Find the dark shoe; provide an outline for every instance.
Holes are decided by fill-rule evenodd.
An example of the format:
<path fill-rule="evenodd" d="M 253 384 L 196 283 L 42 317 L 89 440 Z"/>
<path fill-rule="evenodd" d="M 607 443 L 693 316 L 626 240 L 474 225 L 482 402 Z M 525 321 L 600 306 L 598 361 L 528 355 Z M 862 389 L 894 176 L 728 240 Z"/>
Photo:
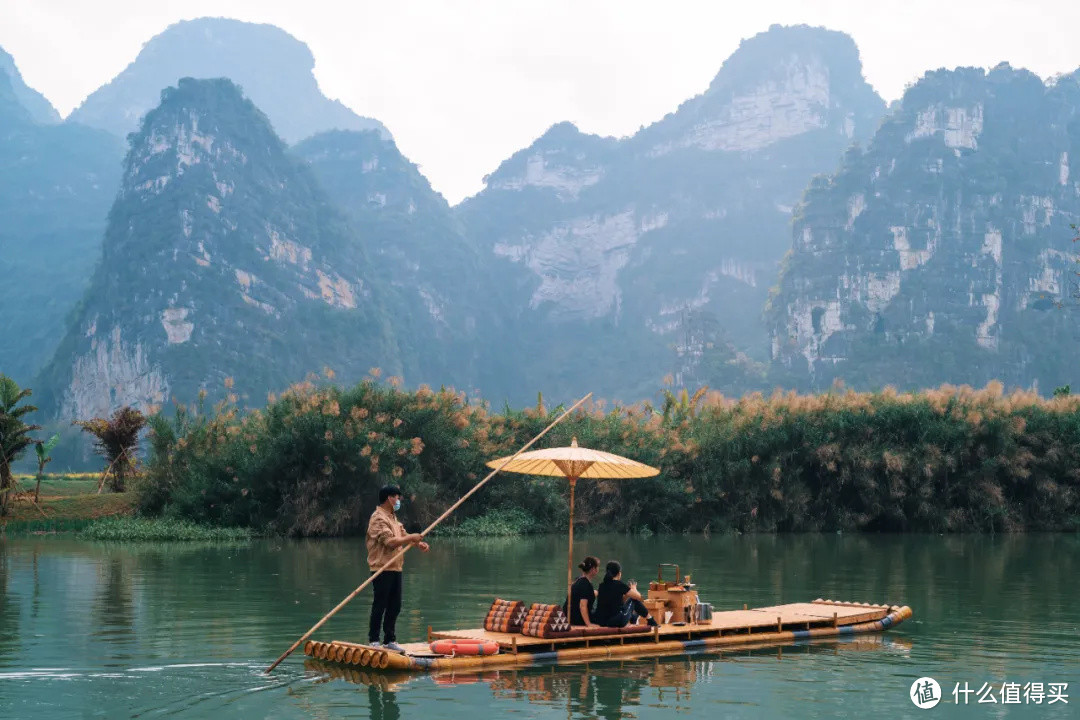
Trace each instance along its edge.
<path fill-rule="evenodd" d="M 656 621 L 650 615 L 647 619 L 647 625 L 650 627 L 657 627 L 658 625 Z"/>

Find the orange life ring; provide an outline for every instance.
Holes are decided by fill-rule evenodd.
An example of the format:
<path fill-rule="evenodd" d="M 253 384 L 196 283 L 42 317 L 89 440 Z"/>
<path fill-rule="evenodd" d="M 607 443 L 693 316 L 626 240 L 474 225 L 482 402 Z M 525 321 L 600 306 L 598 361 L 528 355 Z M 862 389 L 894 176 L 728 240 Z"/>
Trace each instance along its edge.
<path fill-rule="evenodd" d="M 497 643 L 489 640 L 473 639 L 442 639 L 430 643 L 430 650 L 434 653 L 455 656 L 469 655 L 478 656 L 494 655 L 500 651 Z"/>

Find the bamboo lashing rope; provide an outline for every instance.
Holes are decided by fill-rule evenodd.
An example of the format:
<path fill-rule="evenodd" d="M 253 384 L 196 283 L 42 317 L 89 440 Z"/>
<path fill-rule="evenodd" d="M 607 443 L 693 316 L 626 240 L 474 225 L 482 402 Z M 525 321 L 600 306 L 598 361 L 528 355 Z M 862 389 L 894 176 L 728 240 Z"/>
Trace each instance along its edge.
<path fill-rule="evenodd" d="M 528 449 L 547 433 L 592 396 L 590 392 L 565 411 L 526 444 L 486 476 L 419 534 L 424 537 L 507 465 Z M 407 552 L 413 546 L 409 544 L 404 547 L 353 591 L 302 636 L 263 672 L 269 674 L 298 647 L 302 644 L 329 619 L 353 599 L 377 577 Z"/>

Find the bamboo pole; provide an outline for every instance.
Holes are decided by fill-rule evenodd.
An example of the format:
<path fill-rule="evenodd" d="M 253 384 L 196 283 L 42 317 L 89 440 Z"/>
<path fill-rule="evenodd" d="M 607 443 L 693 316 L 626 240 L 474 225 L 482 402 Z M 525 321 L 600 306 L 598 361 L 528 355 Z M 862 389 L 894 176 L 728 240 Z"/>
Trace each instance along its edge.
<path fill-rule="evenodd" d="M 573 541 L 575 489 L 576 481 L 576 477 L 568 477 L 570 488 L 569 536 L 569 543 L 567 573 L 567 622 L 571 622 L 572 614 L 572 591 Z"/>
<path fill-rule="evenodd" d="M 508 458 L 497 468 L 493 470 L 420 533 L 421 537 L 426 536 L 448 516 L 506 466 L 533 445 L 553 428 L 592 396 L 590 392 L 565 411 L 513 455 Z M 413 546 L 405 545 L 404 547 L 325 615 L 264 671 L 267 675 L 327 621 L 353 599 L 377 577 L 407 552 Z"/>

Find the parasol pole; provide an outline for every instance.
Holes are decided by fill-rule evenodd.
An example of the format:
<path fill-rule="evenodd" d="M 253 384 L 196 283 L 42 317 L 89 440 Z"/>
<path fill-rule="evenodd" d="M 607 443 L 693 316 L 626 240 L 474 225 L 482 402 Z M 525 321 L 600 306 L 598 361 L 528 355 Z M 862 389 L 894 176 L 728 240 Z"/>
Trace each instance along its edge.
<path fill-rule="evenodd" d="M 574 515 L 574 506 L 576 478 L 571 476 L 568 479 L 570 487 L 570 504 L 569 527 L 569 544 L 567 574 L 567 617 L 568 623 L 572 617 L 571 597 L 572 593 L 573 541 Z"/>
<path fill-rule="evenodd" d="M 515 453 L 486 476 L 419 534 L 423 537 L 428 534 L 448 516 L 506 466 L 524 452 L 593 395 L 590 392 L 565 411 Z M 413 545 L 405 546 L 329 612 L 325 615 L 263 672 L 268 674 L 327 621 L 354 598 L 377 577 L 407 552 Z"/>

